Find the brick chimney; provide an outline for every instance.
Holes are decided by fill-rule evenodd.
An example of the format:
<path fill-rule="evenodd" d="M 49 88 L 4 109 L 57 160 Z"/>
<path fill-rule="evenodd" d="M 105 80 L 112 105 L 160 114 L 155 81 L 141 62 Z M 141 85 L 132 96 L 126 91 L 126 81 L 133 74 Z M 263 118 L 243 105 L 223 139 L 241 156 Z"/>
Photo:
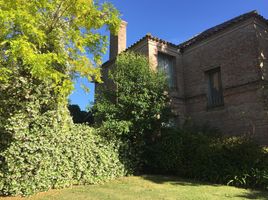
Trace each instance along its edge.
<path fill-rule="evenodd" d="M 110 51 L 109 58 L 112 59 L 114 58 L 120 53 L 126 49 L 126 42 L 127 44 L 126 38 L 127 40 L 126 36 L 127 22 L 126 22 L 122 20 L 121 23 L 119 30 L 118 35 L 115 36 L 115 35 L 110 34 Z"/>

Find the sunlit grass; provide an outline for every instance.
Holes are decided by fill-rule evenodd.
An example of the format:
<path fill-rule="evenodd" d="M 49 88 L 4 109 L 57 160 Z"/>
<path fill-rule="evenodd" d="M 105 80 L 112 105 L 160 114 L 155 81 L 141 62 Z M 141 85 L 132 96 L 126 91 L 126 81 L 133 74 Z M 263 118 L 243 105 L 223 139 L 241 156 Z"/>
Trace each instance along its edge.
<path fill-rule="evenodd" d="M 159 176 L 134 176 L 130 177 L 125 177 L 100 185 L 76 186 L 71 188 L 59 190 L 52 190 L 48 192 L 40 193 L 31 197 L 26 198 L 10 197 L 0 198 L 0 200 L 118 200 L 122 199 L 131 200 L 174 200 L 178 199 L 187 200 L 219 200 L 232 199 L 236 200 L 249 199 L 253 199 L 268 200 L 268 192 L 263 192 L 218 185 L 207 184 L 198 182 L 188 181 L 171 177 Z"/>

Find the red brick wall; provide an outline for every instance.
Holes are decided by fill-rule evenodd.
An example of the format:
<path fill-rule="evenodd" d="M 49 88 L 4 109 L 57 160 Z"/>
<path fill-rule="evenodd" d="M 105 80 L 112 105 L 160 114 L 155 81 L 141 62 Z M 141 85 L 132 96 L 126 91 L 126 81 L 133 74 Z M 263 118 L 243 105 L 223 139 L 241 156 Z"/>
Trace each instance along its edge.
<path fill-rule="evenodd" d="M 184 71 L 184 78 L 186 105 L 186 114 L 198 123 L 208 123 L 213 126 L 220 128 L 223 133 L 231 135 L 248 134 L 253 134 L 258 141 L 263 144 L 268 144 L 268 117 L 267 113 L 264 109 L 261 80 L 258 55 L 259 44 L 256 36 L 257 34 L 253 18 L 234 27 L 228 29 L 223 32 L 213 36 L 206 40 L 187 49 L 182 56 L 183 67 Z M 222 80 L 224 100 L 224 106 L 211 109 L 207 109 L 207 98 L 208 84 L 206 79 L 205 72 L 216 67 L 220 67 Z"/>

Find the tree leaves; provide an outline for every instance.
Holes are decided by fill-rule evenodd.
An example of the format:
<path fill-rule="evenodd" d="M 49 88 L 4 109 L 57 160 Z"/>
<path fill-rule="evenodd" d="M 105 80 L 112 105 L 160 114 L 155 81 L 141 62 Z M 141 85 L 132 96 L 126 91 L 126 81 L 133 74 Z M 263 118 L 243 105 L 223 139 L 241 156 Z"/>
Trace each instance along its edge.
<path fill-rule="evenodd" d="M 100 77 L 100 72 L 94 68 L 101 64 L 101 59 L 103 54 L 106 50 L 107 38 L 99 33 L 98 30 L 106 25 L 114 34 L 118 29 L 120 23 L 119 12 L 109 3 L 99 4 L 91 0 L 35 0 L 31 1 L 25 0 L 16 0 L 10 1 L 0 0 L 0 42 L 2 47 L 0 52 L 5 55 L 0 57 L 0 62 L 8 68 L 19 68 L 27 73 L 30 73 L 33 77 L 42 81 L 51 82 L 59 96 L 68 96 L 73 88 L 72 83 L 73 74 L 77 74 L 91 81 L 93 77 Z M 0 80 L 5 79 L 4 74 L 0 74 Z M 88 59 L 90 54 L 92 54 L 92 60 Z M 61 91 L 58 87 L 65 87 Z"/>
<path fill-rule="evenodd" d="M 119 159 L 116 147 L 112 144 L 102 144 L 100 137 L 93 135 L 94 130 L 86 126 L 74 126 L 66 106 L 68 96 L 73 88 L 73 77 L 80 76 L 90 79 L 100 80 L 100 71 L 98 67 L 107 44 L 106 37 L 98 33 L 98 29 L 107 26 L 115 32 L 120 24 L 119 13 L 109 4 L 100 5 L 91 0 L 0 0 L 0 118 L 0 194 L 19 194 L 28 195 L 38 191 L 43 191 L 51 188 L 64 187 L 76 184 L 95 183 L 109 179 L 125 173 Z"/>
<path fill-rule="evenodd" d="M 105 80 L 104 84 L 99 86 L 99 95 L 97 99 L 95 107 L 96 111 L 95 117 L 97 122 L 104 124 L 107 127 L 114 126 L 115 122 L 121 124 L 118 122 L 128 122 L 128 128 L 130 132 L 122 134 L 116 128 L 113 134 L 122 135 L 132 141 L 130 142 L 136 141 L 133 143 L 141 144 L 145 142 L 145 137 L 154 137 L 159 131 L 164 122 L 168 122 L 170 116 L 169 99 L 168 95 L 164 92 L 168 90 L 166 78 L 163 74 L 153 71 L 146 57 L 132 52 L 128 52 L 119 55 L 114 66 L 110 70 L 110 78 L 114 87 L 108 87 L 109 80 Z M 121 126 L 123 125 L 127 123 L 122 123 Z M 124 130 L 123 127 L 120 130 Z"/>

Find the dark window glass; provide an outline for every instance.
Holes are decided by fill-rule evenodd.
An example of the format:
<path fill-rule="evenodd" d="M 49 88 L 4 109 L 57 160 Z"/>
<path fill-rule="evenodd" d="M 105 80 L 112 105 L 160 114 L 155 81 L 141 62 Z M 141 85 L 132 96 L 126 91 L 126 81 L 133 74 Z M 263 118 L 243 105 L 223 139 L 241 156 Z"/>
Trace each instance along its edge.
<path fill-rule="evenodd" d="M 223 92 L 221 80 L 221 73 L 220 68 L 215 68 L 217 69 L 210 70 L 206 72 L 206 74 L 208 78 L 208 107 L 211 107 L 220 106 L 224 104 L 223 96 Z"/>
<path fill-rule="evenodd" d="M 167 75 L 169 87 L 172 88 L 174 88 L 176 84 L 175 81 L 175 73 L 174 69 L 175 65 L 175 57 L 166 54 L 160 53 L 158 53 L 158 70 L 162 71 L 163 72 Z"/>

